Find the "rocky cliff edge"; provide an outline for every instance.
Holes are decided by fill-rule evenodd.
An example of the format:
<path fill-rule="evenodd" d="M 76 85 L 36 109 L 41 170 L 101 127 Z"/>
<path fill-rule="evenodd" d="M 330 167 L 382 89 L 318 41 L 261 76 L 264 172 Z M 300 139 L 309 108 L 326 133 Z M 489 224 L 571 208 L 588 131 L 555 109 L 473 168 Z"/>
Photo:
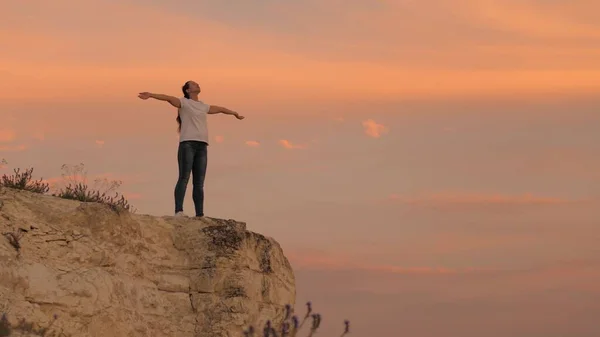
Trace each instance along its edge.
<path fill-rule="evenodd" d="M 5 312 L 10 321 L 26 320 L 42 325 L 48 325 L 57 317 L 51 328 L 77 337 L 164 336 L 180 337 L 193 336 L 200 337 L 243 336 L 242 330 L 249 325 L 262 326 L 268 319 L 278 324 L 283 318 L 286 304 L 295 305 L 295 281 L 292 269 L 279 244 L 272 239 L 247 230 L 244 222 L 209 218 L 201 219 L 138 215 L 112 209 L 107 205 L 66 200 L 51 196 L 4 188 L 0 192 L 0 255 L 0 313 Z"/>

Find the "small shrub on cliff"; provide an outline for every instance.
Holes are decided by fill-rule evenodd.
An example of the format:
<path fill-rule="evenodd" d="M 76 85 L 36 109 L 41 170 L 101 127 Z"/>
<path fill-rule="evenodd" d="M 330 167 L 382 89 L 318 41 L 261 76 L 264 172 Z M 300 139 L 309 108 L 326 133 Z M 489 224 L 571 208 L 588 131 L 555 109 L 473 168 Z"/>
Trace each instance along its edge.
<path fill-rule="evenodd" d="M 108 196 L 105 192 L 101 194 L 100 191 L 90 189 L 88 185 L 81 183 L 72 185 L 70 184 L 63 188 L 53 195 L 61 198 L 86 202 L 94 202 L 107 204 L 116 210 L 119 209 L 124 209 L 128 211 L 133 211 L 133 209 L 124 196 L 121 195 L 119 199 L 119 193 L 115 193 L 115 196 Z"/>
<path fill-rule="evenodd" d="M 53 195 L 61 198 L 86 202 L 94 202 L 106 204 L 116 211 L 123 210 L 134 212 L 136 211 L 129 203 L 124 196 L 115 191 L 124 183 L 119 180 L 110 180 L 106 177 L 94 179 L 94 185 L 90 187 L 87 181 L 87 172 L 84 163 L 73 166 L 69 166 L 64 163 L 61 168 L 63 172 L 61 176 L 66 185 L 60 188 Z"/>
<path fill-rule="evenodd" d="M 43 181 L 42 179 L 38 180 L 33 180 L 32 176 L 33 168 L 26 169 L 24 172 L 20 172 L 19 168 L 14 169 L 14 174 L 10 175 L 4 174 L 1 178 L 0 183 L 0 187 L 5 187 L 29 191 L 43 194 L 49 192 L 49 184 Z M 7 163 L 3 160 L 3 164 Z"/>
<path fill-rule="evenodd" d="M 94 180 L 94 185 L 90 186 L 87 181 L 87 170 L 85 170 L 84 163 L 73 166 L 62 165 L 62 181 L 57 181 L 52 184 L 52 196 L 84 202 L 95 202 L 109 205 L 115 211 L 123 210 L 135 213 L 135 209 L 124 196 L 115 191 L 124 183 L 118 180 L 110 180 L 105 177 L 98 178 Z M 0 180 L 0 187 L 6 187 L 34 192 L 42 194 L 47 194 L 50 190 L 50 184 L 42 179 L 38 180 L 32 180 L 33 167 L 21 173 L 18 167 L 11 176 L 3 175 Z M 0 162 L 0 167 L 4 167 L 7 163 L 3 158 Z"/>
<path fill-rule="evenodd" d="M 312 314 L 312 307 L 311 302 L 307 302 L 307 311 L 301 322 L 296 315 L 291 316 L 293 310 L 290 305 L 286 305 L 286 311 L 284 319 L 280 327 L 274 327 L 270 321 L 267 321 L 263 329 L 261 335 L 256 335 L 256 332 L 253 326 L 244 331 L 244 337 L 296 337 L 299 332 L 305 323 L 310 318 L 312 318 L 311 325 L 306 336 L 311 337 L 316 333 L 321 323 L 321 315 L 317 313 Z M 344 329 L 340 336 L 342 337 L 349 333 L 349 322 L 347 319 L 344 323 Z"/>

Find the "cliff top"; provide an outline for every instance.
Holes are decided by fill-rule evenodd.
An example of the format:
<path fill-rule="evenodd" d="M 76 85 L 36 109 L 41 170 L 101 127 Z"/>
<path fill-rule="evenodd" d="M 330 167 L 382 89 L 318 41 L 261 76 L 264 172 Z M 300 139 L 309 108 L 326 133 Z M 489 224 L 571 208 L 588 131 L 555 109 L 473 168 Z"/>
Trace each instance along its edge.
<path fill-rule="evenodd" d="M 295 300 L 295 282 L 292 269 L 279 244 L 271 238 L 247 230 L 244 222 L 211 218 L 196 219 L 166 216 L 160 217 L 134 214 L 107 204 L 82 202 L 10 188 L 0 188 L 0 232 L 5 235 L 0 241 L 0 312 L 6 312 L 8 321 L 15 322 L 24 319 L 42 326 L 52 325 L 52 329 L 74 336 L 242 336 L 246 326 L 263 326 L 269 319 L 274 324 L 281 324 L 288 304 L 293 307 Z"/>

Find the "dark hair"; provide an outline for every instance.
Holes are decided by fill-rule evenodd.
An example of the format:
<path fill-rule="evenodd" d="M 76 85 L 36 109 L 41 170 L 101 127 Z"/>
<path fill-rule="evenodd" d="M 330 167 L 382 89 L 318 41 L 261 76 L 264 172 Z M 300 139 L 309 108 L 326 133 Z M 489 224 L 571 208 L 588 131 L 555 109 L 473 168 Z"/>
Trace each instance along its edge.
<path fill-rule="evenodd" d="M 187 88 L 188 90 L 191 81 L 187 81 L 182 87 L 182 91 L 185 98 L 189 99 L 190 97 L 188 92 L 187 94 Z M 181 130 L 181 119 L 179 113 L 178 114 L 176 120 L 178 124 L 178 132 L 182 131 Z"/>

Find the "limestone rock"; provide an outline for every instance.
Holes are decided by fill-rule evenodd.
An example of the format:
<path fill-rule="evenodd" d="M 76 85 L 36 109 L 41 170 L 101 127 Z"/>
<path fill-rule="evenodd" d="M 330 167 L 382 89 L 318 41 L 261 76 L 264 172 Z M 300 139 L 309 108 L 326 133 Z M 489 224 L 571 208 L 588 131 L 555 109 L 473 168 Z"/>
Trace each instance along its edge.
<path fill-rule="evenodd" d="M 158 217 L 116 211 L 105 205 L 66 200 L 50 196 L 4 188 L 0 192 L 0 232 L 7 234 L 0 238 L 0 313 L 6 312 L 10 322 L 15 322 L 23 318 L 41 325 L 51 323 L 55 314 L 59 316 L 51 328 L 79 337 L 171 336 L 176 337 L 196 336 L 200 337 L 243 336 L 242 330 L 249 325 L 261 328 L 267 319 L 279 323 L 284 315 L 284 305 L 295 303 L 295 281 L 291 267 L 278 243 L 272 239 L 247 230 L 245 224 L 231 220 Z"/>

